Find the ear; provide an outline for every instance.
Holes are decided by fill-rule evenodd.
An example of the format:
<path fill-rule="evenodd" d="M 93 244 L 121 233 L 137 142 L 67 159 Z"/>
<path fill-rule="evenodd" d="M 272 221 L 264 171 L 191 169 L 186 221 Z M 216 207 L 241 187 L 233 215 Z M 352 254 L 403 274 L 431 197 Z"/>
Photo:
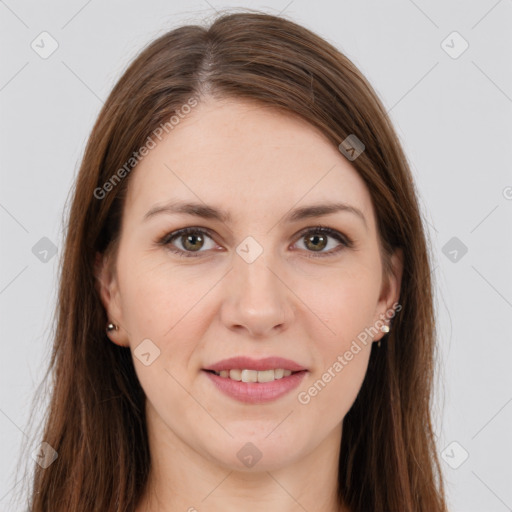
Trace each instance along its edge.
<path fill-rule="evenodd" d="M 120 346 L 126 347 L 130 346 L 126 330 L 122 327 L 124 323 L 119 292 L 117 277 L 110 253 L 103 254 L 98 252 L 96 255 L 94 268 L 95 280 L 95 285 L 107 315 L 108 321 L 113 323 L 117 326 L 117 330 L 110 331 L 106 334 L 112 342 Z"/>
<path fill-rule="evenodd" d="M 373 338 L 374 342 L 380 340 L 386 333 L 382 332 L 380 328 L 383 324 L 390 326 L 392 316 L 391 313 L 396 309 L 400 309 L 395 305 L 399 303 L 403 268 L 403 249 L 397 248 L 391 257 L 390 262 L 390 271 L 388 276 L 384 280 L 382 286 L 380 295 L 375 314 L 374 325 L 379 327 L 379 332 Z"/>

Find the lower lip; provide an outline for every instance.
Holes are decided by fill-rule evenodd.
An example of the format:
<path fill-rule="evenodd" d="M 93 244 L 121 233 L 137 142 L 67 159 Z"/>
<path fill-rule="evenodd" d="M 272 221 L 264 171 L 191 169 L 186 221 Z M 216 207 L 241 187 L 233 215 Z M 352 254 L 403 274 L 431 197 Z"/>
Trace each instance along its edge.
<path fill-rule="evenodd" d="M 240 381 L 236 381 L 229 378 L 221 377 L 208 371 L 204 371 L 221 392 L 237 400 L 245 403 L 256 404 L 264 403 L 276 400 L 289 392 L 298 386 L 308 371 L 304 370 L 290 375 L 274 381 L 263 383 L 247 383 Z"/>

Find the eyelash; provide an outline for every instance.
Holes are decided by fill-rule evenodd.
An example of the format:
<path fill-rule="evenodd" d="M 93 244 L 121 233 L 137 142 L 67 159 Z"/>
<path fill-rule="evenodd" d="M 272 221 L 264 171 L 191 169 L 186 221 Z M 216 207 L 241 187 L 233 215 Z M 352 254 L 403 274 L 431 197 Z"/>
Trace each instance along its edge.
<path fill-rule="evenodd" d="M 319 225 L 318 226 L 307 228 L 299 233 L 297 240 L 298 241 L 309 233 L 322 234 L 330 236 L 340 242 L 340 246 L 327 252 L 312 254 L 307 256 L 312 258 L 333 256 L 337 254 L 345 248 L 353 248 L 353 242 L 350 238 L 327 226 Z M 177 254 L 181 257 L 199 257 L 201 253 L 206 251 L 198 251 L 195 253 L 191 251 L 184 251 L 172 245 L 171 242 L 175 239 L 185 235 L 200 233 L 214 239 L 209 229 L 194 227 L 187 227 L 167 234 L 157 242 L 159 245 L 164 246 L 173 253 Z M 305 251 L 312 253 L 314 251 Z"/>

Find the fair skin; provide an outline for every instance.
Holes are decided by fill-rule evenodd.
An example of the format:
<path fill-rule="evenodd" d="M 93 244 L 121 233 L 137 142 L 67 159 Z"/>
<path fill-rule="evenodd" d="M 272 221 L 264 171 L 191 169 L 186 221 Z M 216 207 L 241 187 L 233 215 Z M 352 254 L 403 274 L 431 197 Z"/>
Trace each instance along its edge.
<path fill-rule="evenodd" d="M 338 461 L 343 419 L 356 398 L 366 372 L 372 344 L 385 334 L 378 332 L 361 349 L 306 405 L 298 400 L 351 346 L 357 335 L 374 324 L 398 301 L 402 268 L 400 252 L 392 255 L 393 273 L 385 277 L 378 245 L 375 216 L 369 191 L 357 172 L 339 150 L 306 122 L 247 101 L 208 99 L 197 106 L 132 171 L 123 213 L 120 242 L 115 258 L 104 257 L 97 276 L 108 318 L 120 327 L 109 334 L 111 341 L 134 350 L 147 338 L 161 353 L 149 366 L 133 356 L 135 370 L 145 393 L 151 461 L 149 484 L 136 512 L 207 511 L 340 512 L 336 498 Z M 276 400 L 260 404 L 246 404 L 220 392 L 203 369 L 219 360 L 240 355 L 256 358 L 278 356 L 294 360 L 307 369 L 300 386 Z M 197 202 L 230 212 L 230 222 L 179 213 L 157 213 L 144 220 L 145 213 L 172 200 Z M 365 217 L 346 210 L 289 222 L 285 217 L 296 208 L 344 201 Z M 264 251 L 250 264 L 235 250 L 250 235 Z M 166 246 L 156 243 L 165 235 L 188 226 L 206 229 L 208 233 L 195 232 L 196 239 L 178 236 Z M 251 468 L 236 455 L 250 441 L 262 456 Z M 332 228 L 354 243 L 348 248 L 332 236 L 313 231 L 319 224 Z M 198 255 L 186 258 L 171 252 L 168 247 Z"/>

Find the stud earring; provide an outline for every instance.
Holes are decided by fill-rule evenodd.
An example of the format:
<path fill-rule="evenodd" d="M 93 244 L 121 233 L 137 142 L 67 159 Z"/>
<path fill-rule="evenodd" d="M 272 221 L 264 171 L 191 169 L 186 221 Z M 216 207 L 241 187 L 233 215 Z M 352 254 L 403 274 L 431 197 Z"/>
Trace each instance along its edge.
<path fill-rule="evenodd" d="M 388 325 L 384 325 L 380 328 L 381 332 L 385 333 L 385 334 L 390 332 L 390 327 Z M 377 344 L 378 348 L 382 347 L 381 346 L 381 340 L 379 340 Z"/>
<path fill-rule="evenodd" d="M 111 322 L 107 324 L 106 331 L 108 333 L 115 330 L 118 330 L 118 326 L 115 324 Z"/>

